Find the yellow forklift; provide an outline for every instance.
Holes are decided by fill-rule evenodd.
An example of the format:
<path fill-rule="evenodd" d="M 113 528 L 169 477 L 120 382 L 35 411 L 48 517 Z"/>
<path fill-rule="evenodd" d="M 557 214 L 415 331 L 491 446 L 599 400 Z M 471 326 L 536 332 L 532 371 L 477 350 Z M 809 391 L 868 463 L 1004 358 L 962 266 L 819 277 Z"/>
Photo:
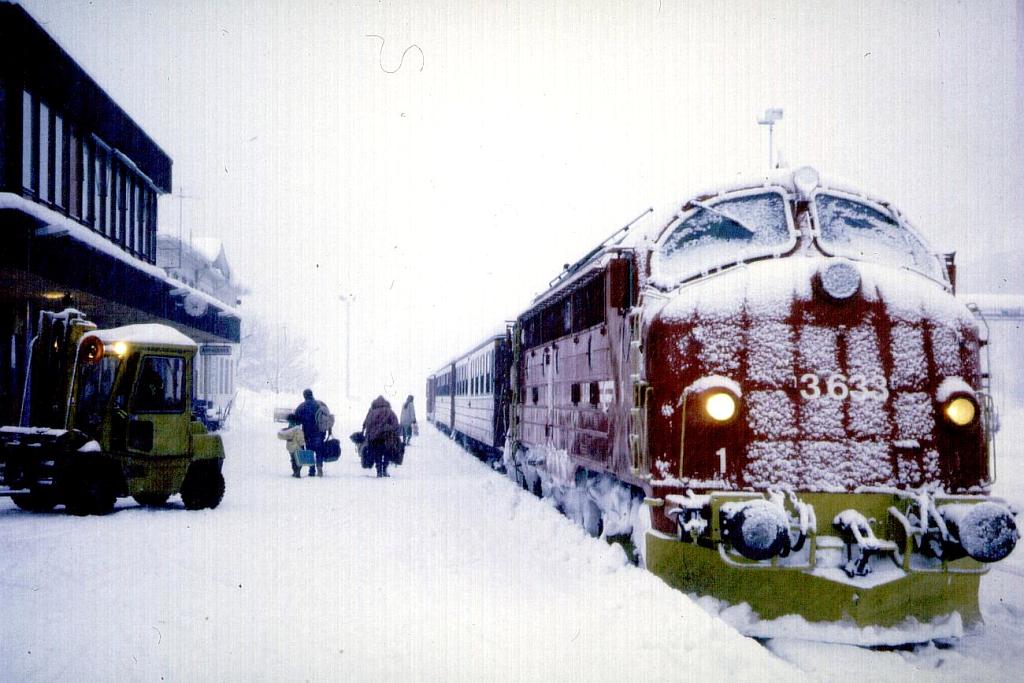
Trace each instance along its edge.
<path fill-rule="evenodd" d="M 185 509 L 217 508 L 226 490 L 222 470 L 225 455 L 221 436 L 209 433 L 193 412 L 192 382 L 197 343 L 175 329 L 159 324 L 142 324 L 101 330 L 77 310 L 67 309 L 59 313 L 41 312 L 38 335 L 33 339 L 19 425 L 0 427 L 0 495 L 9 495 L 20 509 L 42 512 L 63 504 L 69 513 L 81 515 L 110 513 L 119 497 L 131 496 L 143 506 L 163 506 L 172 495 L 180 493 Z"/>

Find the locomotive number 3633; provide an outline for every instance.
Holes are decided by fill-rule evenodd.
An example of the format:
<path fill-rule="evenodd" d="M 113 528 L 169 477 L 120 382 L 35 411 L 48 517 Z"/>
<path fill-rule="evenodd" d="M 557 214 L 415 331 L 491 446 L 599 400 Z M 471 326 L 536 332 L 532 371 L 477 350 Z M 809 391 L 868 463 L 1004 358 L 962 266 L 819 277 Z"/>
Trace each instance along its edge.
<path fill-rule="evenodd" d="M 800 393 L 803 398 L 810 400 L 826 399 L 843 400 L 849 398 L 858 402 L 871 400 L 881 402 L 886 400 L 889 395 L 886 378 L 878 375 L 866 377 L 859 374 L 855 374 L 848 377 L 840 373 L 834 372 L 828 375 L 812 373 L 806 373 L 800 376 L 799 382 L 802 387 Z"/>

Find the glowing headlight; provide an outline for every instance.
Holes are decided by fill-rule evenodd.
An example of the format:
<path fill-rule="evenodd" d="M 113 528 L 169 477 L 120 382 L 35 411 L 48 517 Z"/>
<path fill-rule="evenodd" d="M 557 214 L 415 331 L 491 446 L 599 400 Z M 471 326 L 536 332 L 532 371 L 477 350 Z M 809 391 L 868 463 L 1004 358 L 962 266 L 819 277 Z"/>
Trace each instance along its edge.
<path fill-rule="evenodd" d="M 731 419 L 736 413 L 736 399 L 730 394 L 722 391 L 718 391 L 709 395 L 705 401 L 704 407 L 707 414 L 714 420 L 721 422 L 725 422 Z"/>
<path fill-rule="evenodd" d="M 113 349 L 114 353 L 120 357 L 123 357 L 127 351 L 127 344 L 122 341 L 118 341 L 113 345 Z"/>
<path fill-rule="evenodd" d="M 946 417 L 956 426 L 966 426 L 974 421 L 976 410 L 974 403 L 969 399 L 962 397 L 957 397 L 948 402 L 943 409 Z"/>

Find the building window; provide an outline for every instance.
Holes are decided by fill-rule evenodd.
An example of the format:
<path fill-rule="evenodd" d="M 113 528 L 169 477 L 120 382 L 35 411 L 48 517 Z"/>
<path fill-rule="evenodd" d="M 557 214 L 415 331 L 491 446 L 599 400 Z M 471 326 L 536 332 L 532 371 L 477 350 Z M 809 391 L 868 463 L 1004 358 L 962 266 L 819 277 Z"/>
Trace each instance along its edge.
<path fill-rule="evenodd" d="M 80 179 L 81 183 L 80 191 L 82 204 L 81 209 L 81 217 L 87 225 L 92 226 L 94 222 L 93 195 L 93 189 L 94 173 L 92 161 L 91 143 L 84 137 L 81 141 L 81 162 L 82 170 Z"/>
<path fill-rule="evenodd" d="M 39 158 L 38 190 L 40 199 L 46 202 L 53 201 L 50 189 L 50 119 L 49 108 L 44 104 L 40 103 L 39 112 L 40 130 L 39 130 L 37 151 Z"/>
<path fill-rule="evenodd" d="M 22 184 L 24 189 L 34 192 L 38 190 L 37 177 L 38 158 L 36 155 L 37 147 L 34 143 L 34 130 L 38 128 L 36 113 L 35 101 L 29 92 L 23 90 L 22 135 Z"/>
<path fill-rule="evenodd" d="M 64 126 L 62 117 L 54 114 L 53 119 L 53 145 L 54 155 L 52 160 L 53 164 L 53 203 L 62 208 L 66 206 L 63 181 L 65 176 L 64 171 L 64 154 L 65 148 L 63 136 L 64 134 Z"/>
<path fill-rule="evenodd" d="M 114 221 L 116 213 L 114 209 L 115 194 L 113 160 L 108 150 L 105 150 L 103 162 L 104 172 L 104 190 L 106 195 L 104 201 L 104 210 L 105 234 L 112 239 L 116 239 L 116 227 Z"/>
<path fill-rule="evenodd" d="M 96 219 L 93 227 L 100 233 L 105 234 L 107 225 L 106 218 L 106 193 L 107 179 L 105 161 L 105 150 L 98 146 L 94 146 L 94 162 L 93 166 L 94 180 L 94 208 Z"/>
<path fill-rule="evenodd" d="M 69 131 L 68 138 L 68 187 L 69 193 L 68 208 L 71 215 L 76 218 L 80 218 L 82 214 L 80 184 L 80 179 L 82 167 L 81 162 L 81 141 L 74 131 Z"/>
<path fill-rule="evenodd" d="M 127 207 L 128 202 L 127 189 L 127 176 L 125 167 L 119 163 L 118 166 L 118 178 L 117 185 L 118 197 L 117 208 L 118 214 L 117 223 L 119 227 L 119 241 L 122 247 L 127 246 L 128 242 L 129 231 Z"/>

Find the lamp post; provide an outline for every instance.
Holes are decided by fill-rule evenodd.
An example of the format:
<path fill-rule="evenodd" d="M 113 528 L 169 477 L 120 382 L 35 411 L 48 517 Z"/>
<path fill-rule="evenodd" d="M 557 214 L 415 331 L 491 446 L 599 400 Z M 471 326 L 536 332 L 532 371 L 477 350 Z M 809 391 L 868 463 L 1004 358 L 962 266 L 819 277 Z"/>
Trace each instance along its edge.
<path fill-rule="evenodd" d="M 350 385 L 351 369 L 350 361 L 351 317 L 350 312 L 352 303 L 354 299 L 354 295 L 350 294 L 344 294 L 339 296 L 339 300 L 345 305 L 345 326 L 346 330 L 345 353 L 345 393 L 346 399 L 351 399 L 351 383 Z"/>
<path fill-rule="evenodd" d="M 774 108 L 770 109 L 766 109 L 763 117 L 759 118 L 757 121 L 759 125 L 767 125 L 769 133 L 769 168 L 772 168 L 773 162 L 773 129 L 774 123 L 783 118 L 783 110 L 780 108 Z"/>

